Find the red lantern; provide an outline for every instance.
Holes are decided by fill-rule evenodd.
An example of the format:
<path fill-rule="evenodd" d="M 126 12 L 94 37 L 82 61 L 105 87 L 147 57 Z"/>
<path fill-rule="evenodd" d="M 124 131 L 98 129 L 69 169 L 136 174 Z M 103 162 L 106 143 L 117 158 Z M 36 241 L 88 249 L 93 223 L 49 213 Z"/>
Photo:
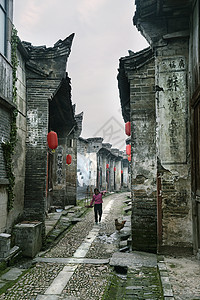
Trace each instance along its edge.
<path fill-rule="evenodd" d="M 126 153 L 127 155 L 131 155 L 131 145 L 127 145 L 126 148 Z"/>
<path fill-rule="evenodd" d="M 128 160 L 130 163 L 131 159 L 131 155 L 128 155 Z"/>
<path fill-rule="evenodd" d="M 125 131 L 126 135 L 130 136 L 131 134 L 131 122 L 129 121 L 130 122 L 126 122 L 125 127 Z"/>
<path fill-rule="evenodd" d="M 106 164 L 106 168 L 109 169 L 109 164 Z"/>
<path fill-rule="evenodd" d="M 55 150 L 58 146 L 58 142 L 57 133 L 53 131 L 50 131 L 47 136 L 47 140 L 49 148 L 53 150 Z"/>
<path fill-rule="evenodd" d="M 66 157 L 66 162 L 68 165 L 71 164 L 72 160 L 72 157 L 69 153 Z"/>
<path fill-rule="evenodd" d="M 123 174 L 123 170 L 121 170 L 121 174 Z"/>
<path fill-rule="evenodd" d="M 116 171 L 116 167 L 114 167 L 114 173 Z"/>

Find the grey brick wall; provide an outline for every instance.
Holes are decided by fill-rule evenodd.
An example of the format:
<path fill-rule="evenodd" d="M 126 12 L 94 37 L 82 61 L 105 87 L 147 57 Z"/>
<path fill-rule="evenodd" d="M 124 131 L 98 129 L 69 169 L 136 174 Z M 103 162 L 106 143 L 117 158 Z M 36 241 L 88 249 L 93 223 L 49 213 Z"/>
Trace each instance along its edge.
<path fill-rule="evenodd" d="M 0 104 L 0 121 L 1 119 L 0 126 L 1 137 L 0 146 L 0 179 L 5 179 L 7 176 L 5 168 L 5 164 L 3 155 L 2 144 L 1 146 L 2 138 L 5 142 L 9 140 L 10 136 L 10 126 L 11 118 L 10 113 L 9 111 L 2 108 Z"/>
<path fill-rule="evenodd" d="M 155 130 L 156 126 L 155 111 L 155 94 L 154 89 L 155 81 L 154 72 L 155 68 L 153 59 L 141 68 L 128 74 L 130 82 L 130 88 L 131 92 L 130 97 L 131 119 L 131 126 L 132 136 L 131 140 L 132 150 L 132 180 L 131 178 L 132 191 L 132 246 L 134 250 L 139 250 L 151 252 L 156 252 L 157 246 L 157 218 L 156 171 L 156 159 Z"/>
<path fill-rule="evenodd" d="M 47 137 L 48 131 L 51 130 L 49 122 L 49 101 L 53 98 L 61 83 L 62 79 L 66 77 L 66 64 L 70 51 L 73 35 L 72 35 L 63 41 L 59 41 L 51 48 L 46 48 L 45 46 L 37 47 L 32 46 L 30 43 L 23 43 L 31 59 L 26 63 L 27 77 L 27 136 L 26 145 L 27 149 L 26 162 L 25 189 L 25 212 L 24 214 L 26 219 L 35 219 L 40 221 L 44 221 L 47 198 L 46 200 L 47 176 L 47 151 L 48 153 Z"/>

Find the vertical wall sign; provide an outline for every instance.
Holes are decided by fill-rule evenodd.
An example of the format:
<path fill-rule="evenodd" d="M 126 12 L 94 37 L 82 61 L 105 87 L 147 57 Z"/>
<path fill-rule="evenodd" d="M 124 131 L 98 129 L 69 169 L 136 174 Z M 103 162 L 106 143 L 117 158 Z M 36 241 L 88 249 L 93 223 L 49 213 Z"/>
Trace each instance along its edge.
<path fill-rule="evenodd" d="M 57 177 L 57 184 L 62 184 L 63 174 L 63 148 L 60 146 L 58 146 L 57 151 L 57 169 L 56 173 Z"/>
<path fill-rule="evenodd" d="M 159 87 L 159 91 L 156 95 L 157 105 L 157 122 L 158 126 L 157 128 L 158 150 L 158 154 L 163 164 L 184 163 L 186 162 L 186 127 L 187 111 L 186 94 L 187 90 L 186 77 L 186 65 L 184 57 L 175 57 L 171 58 L 157 59 L 157 84 Z"/>

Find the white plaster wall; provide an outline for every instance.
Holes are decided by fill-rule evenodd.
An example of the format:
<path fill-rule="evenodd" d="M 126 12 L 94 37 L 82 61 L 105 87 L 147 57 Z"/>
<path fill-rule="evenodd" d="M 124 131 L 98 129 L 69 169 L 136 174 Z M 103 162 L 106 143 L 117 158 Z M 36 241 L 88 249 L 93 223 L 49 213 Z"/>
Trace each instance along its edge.
<path fill-rule="evenodd" d="M 129 185 L 129 181 L 128 168 L 126 167 L 124 168 L 123 169 L 123 185 L 124 187 L 128 187 Z"/>
<path fill-rule="evenodd" d="M 118 192 L 121 188 L 121 161 L 117 161 L 116 164 L 116 178 L 115 176 L 116 184 L 116 189 Z"/>
<path fill-rule="evenodd" d="M 159 125 L 157 137 L 158 139 L 158 147 L 159 157 L 164 164 L 182 163 L 186 163 L 186 121 L 187 111 L 186 92 L 187 88 L 186 79 L 186 60 L 183 56 L 173 57 L 165 58 L 161 58 L 157 60 L 158 78 L 157 76 L 158 86 L 162 87 L 163 91 L 159 92 L 159 101 L 157 101 L 157 120 Z"/>
<path fill-rule="evenodd" d="M 89 186 L 90 182 L 89 178 L 90 162 L 90 158 L 88 154 L 84 155 L 77 153 L 77 170 L 81 170 L 79 171 L 77 171 L 77 175 L 78 185 L 81 187 L 85 186 L 83 185 Z"/>
<path fill-rule="evenodd" d="M 97 176 L 97 154 L 95 153 L 90 153 L 89 156 L 90 163 L 89 164 L 89 169 L 91 176 L 90 174 L 89 182 L 90 186 L 96 187 L 94 186 L 96 186 Z"/>
<path fill-rule="evenodd" d="M 159 57 L 156 61 L 156 68 L 158 72 L 157 81 L 157 85 L 163 89 L 157 96 L 157 143 L 158 147 L 157 150 L 161 165 L 166 170 L 162 176 L 162 200 L 163 218 L 162 222 L 163 228 L 163 244 L 175 246 L 183 245 L 187 246 L 192 244 L 191 199 L 191 188 L 190 169 L 187 157 L 187 144 L 189 143 L 187 133 L 187 123 L 188 113 L 186 71 L 187 73 L 187 59 L 183 56 L 174 56 L 172 57 Z"/>

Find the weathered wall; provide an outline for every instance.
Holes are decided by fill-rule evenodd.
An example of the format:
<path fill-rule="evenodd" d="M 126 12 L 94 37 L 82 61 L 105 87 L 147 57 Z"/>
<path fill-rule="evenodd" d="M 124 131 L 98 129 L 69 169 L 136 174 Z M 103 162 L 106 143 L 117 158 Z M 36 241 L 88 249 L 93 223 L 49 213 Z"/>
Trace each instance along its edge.
<path fill-rule="evenodd" d="M 27 139 L 26 143 L 27 147 L 25 185 L 25 196 L 24 215 L 26 219 L 36 219 L 44 222 L 46 205 L 46 190 L 47 168 L 47 141 L 49 114 L 49 101 L 53 98 L 61 84 L 61 80 L 65 78 L 67 60 L 70 52 L 73 35 L 72 35 L 63 41 L 59 40 L 52 48 L 40 47 L 34 47 L 29 43 L 23 43 L 31 59 L 26 63 L 27 77 Z"/>
<path fill-rule="evenodd" d="M 58 146 L 54 153 L 50 154 L 52 155 L 51 161 L 52 160 L 52 191 L 50 193 L 52 199 L 51 200 L 50 206 L 61 206 L 63 209 L 67 205 L 76 205 L 76 201 L 77 169 L 77 141 L 72 137 L 74 136 L 70 136 L 65 138 L 58 138 Z M 72 162 L 68 165 L 66 162 L 66 158 L 69 153 L 72 158 Z"/>
<path fill-rule="evenodd" d="M 132 162 L 131 171 L 132 176 L 131 180 L 132 194 L 132 245 L 133 249 L 152 252 L 156 252 L 157 248 L 157 207 L 156 194 L 157 190 L 156 185 L 156 176 L 157 170 L 156 166 L 155 129 L 155 93 L 153 88 L 155 83 L 155 74 L 154 72 L 155 68 L 154 61 L 153 59 L 134 72 L 129 72 L 128 76 L 130 81 L 130 89 L 131 127 Z"/>
<path fill-rule="evenodd" d="M 129 171 L 130 165 L 129 161 L 127 159 L 123 159 L 122 163 L 123 175 L 123 189 L 131 190 L 130 189 L 130 175 Z"/>
<path fill-rule="evenodd" d="M 13 159 L 14 165 L 15 185 L 14 192 L 15 196 L 13 209 L 9 213 L 7 223 L 7 229 L 9 233 L 12 226 L 18 219 L 22 217 L 24 205 L 24 197 L 25 175 L 25 159 L 26 149 L 25 145 L 26 141 L 26 84 L 25 63 L 25 59 L 21 54 L 19 50 L 17 52 L 18 63 L 16 89 L 17 87 L 17 99 L 16 106 L 17 104 L 18 113 L 16 122 L 17 128 L 17 141 L 14 155 Z"/>
<path fill-rule="evenodd" d="M 5 36 L 6 44 L 4 53 L 0 53 L 0 121 L 1 119 L 0 126 L 0 232 L 4 232 L 6 230 L 7 212 L 7 201 L 8 201 L 6 188 L 8 184 L 7 174 L 6 173 L 4 160 L 2 147 L 1 143 L 9 140 L 10 136 L 11 113 L 13 108 L 15 107 L 13 103 L 12 94 L 12 77 L 11 54 L 11 34 L 12 30 L 13 8 L 13 0 L 7 0 L 7 11 L 5 31 Z"/>
<path fill-rule="evenodd" d="M 70 165 L 66 165 L 66 200 L 65 205 L 70 205 L 68 204 L 75 205 L 76 205 L 76 199 L 77 181 L 77 139 L 73 139 L 73 147 L 67 147 L 66 155 L 69 154 L 72 156 L 72 162 Z"/>
<path fill-rule="evenodd" d="M 193 176 L 197 181 L 193 180 L 193 189 L 197 188 L 200 176 L 199 165 L 199 143 L 194 140 L 199 141 L 199 122 L 198 118 L 200 109 L 196 109 L 200 102 L 199 91 L 199 1 L 167 1 L 158 3 L 154 0 L 147 1 L 143 0 L 137 0 L 134 24 L 152 46 L 137 53 L 130 52 L 130 56 L 120 59 L 120 69 L 118 77 L 123 118 L 125 122 L 129 121 L 129 99 L 130 101 L 131 139 L 132 151 L 132 177 L 131 182 L 132 188 L 133 210 L 132 217 L 133 249 L 149 251 L 156 251 L 157 229 L 158 224 L 158 241 L 163 248 L 168 246 L 187 247 L 192 248 L 192 232 L 191 169 Z M 199 198 L 193 200 L 194 210 L 194 234 L 198 235 L 199 229 L 198 207 L 194 202 L 198 202 Z M 193 163 L 191 168 L 190 156 L 190 125 L 193 122 Z M 189 98 L 195 92 L 191 104 L 196 111 L 191 110 L 193 120 L 190 124 L 189 105 Z M 158 201 L 158 207 L 156 207 L 156 197 Z M 158 223 L 156 214 L 158 208 Z"/>
<path fill-rule="evenodd" d="M 200 4 L 199 0 L 193 2 L 190 21 L 191 21 L 190 31 L 189 48 L 189 62 L 188 69 L 190 76 L 188 76 L 188 88 L 190 103 L 191 144 L 191 179 L 192 183 L 191 186 L 193 222 L 193 247 L 194 253 L 199 253 L 200 243 L 200 183 L 199 179 L 200 169 L 200 150 L 200 141 L 199 137 L 200 131 L 200 122 L 199 118 L 200 104 L 200 50 L 199 46 L 200 30 L 200 12 L 199 10 Z"/>
<path fill-rule="evenodd" d="M 114 160 L 110 160 L 110 171 L 109 175 L 110 179 L 109 177 L 110 181 L 110 191 L 114 191 L 114 171 L 115 161 Z"/>
<path fill-rule="evenodd" d="M 48 82 L 44 79 L 38 80 L 27 79 L 27 143 L 26 164 L 25 187 L 25 204 L 24 208 L 25 218 L 30 219 L 36 219 L 40 221 L 44 221 L 45 205 L 45 200 L 47 160 L 47 147 L 46 140 L 47 142 L 48 124 L 48 100 L 51 96 L 51 93 L 48 89 Z"/>
<path fill-rule="evenodd" d="M 97 187 L 101 190 L 113 191 L 117 191 L 121 190 L 121 172 L 123 155 L 119 151 L 118 149 L 111 149 L 112 145 L 107 143 L 102 144 L 103 138 L 90 138 L 86 140 L 80 138 L 78 141 L 78 163 L 77 176 L 79 181 L 78 186 L 78 190 L 79 198 L 82 197 L 82 198 L 86 197 L 92 193 L 94 188 Z M 116 167 L 116 171 L 114 173 L 114 167 Z M 107 164 L 110 166 L 107 168 Z"/>
<path fill-rule="evenodd" d="M 7 205 L 8 197 L 6 189 L 6 186 L 2 185 L 0 185 L 0 232 L 4 232 L 6 231 L 7 215 Z"/>
<path fill-rule="evenodd" d="M 77 140 L 77 198 L 79 199 L 87 197 L 89 184 L 89 170 L 90 160 L 88 154 L 88 141 L 81 138 Z"/>
<path fill-rule="evenodd" d="M 182 40 L 168 43 L 167 47 L 159 48 L 156 59 L 156 83 L 162 90 L 156 93 L 157 115 L 157 121 L 158 125 L 157 132 L 157 139 L 158 155 L 160 162 L 161 175 L 162 205 L 162 213 L 163 217 L 162 224 L 163 235 L 162 246 L 168 246 L 191 247 L 192 240 L 191 205 L 191 182 L 190 171 L 189 148 L 188 146 L 190 142 L 188 132 L 189 128 L 188 115 L 187 79 L 188 63 L 188 39 Z"/>
<path fill-rule="evenodd" d="M 64 208 L 66 200 L 66 148 L 65 139 L 60 139 L 59 137 L 58 142 L 58 146 L 55 152 L 51 154 L 51 158 L 53 162 L 51 167 L 53 170 L 52 178 L 50 178 L 52 181 L 51 191 L 47 191 L 52 195 L 52 200 L 50 204 L 50 206 L 60 206 Z"/>
<path fill-rule="evenodd" d="M 116 191 L 120 191 L 121 189 L 121 162 L 120 160 L 116 160 L 116 164 L 114 165 L 116 165 L 115 180 L 115 185 Z"/>
<path fill-rule="evenodd" d="M 77 150 L 77 196 L 79 199 L 84 198 L 90 197 L 93 193 L 94 187 L 96 187 L 97 173 L 96 175 L 97 165 L 97 157 L 96 153 L 100 147 L 99 143 L 93 145 L 93 143 L 88 141 L 81 138 L 77 140 L 78 145 Z"/>

